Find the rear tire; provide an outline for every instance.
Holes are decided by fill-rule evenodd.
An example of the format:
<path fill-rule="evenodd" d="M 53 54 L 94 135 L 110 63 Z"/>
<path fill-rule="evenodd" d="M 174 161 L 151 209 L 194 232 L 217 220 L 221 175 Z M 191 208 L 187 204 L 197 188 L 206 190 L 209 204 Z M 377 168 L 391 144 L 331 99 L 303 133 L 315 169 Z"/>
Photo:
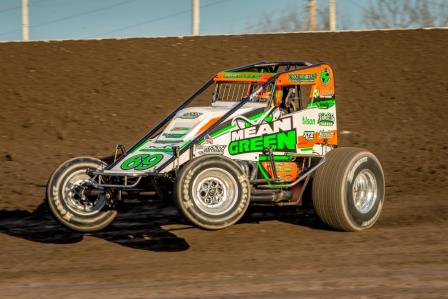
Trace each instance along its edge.
<path fill-rule="evenodd" d="M 237 222 L 244 214 L 249 204 L 250 190 L 249 179 L 244 173 L 241 167 L 233 161 L 224 157 L 215 155 L 206 155 L 192 160 L 181 169 L 177 178 L 175 188 L 175 201 L 178 208 L 183 215 L 191 222 L 200 228 L 212 230 L 223 229 Z"/>
<path fill-rule="evenodd" d="M 67 161 L 60 165 L 52 175 L 47 186 L 47 200 L 54 215 L 62 224 L 71 229 L 82 232 L 94 232 L 102 229 L 111 223 L 117 215 L 117 210 L 107 209 L 107 201 L 104 195 L 100 195 L 87 197 L 84 192 L 83 185 L 91 178 L 86 172 L 87 169 L 98 169 L 106 164 L 100 160 L 89 157 L 79 157 Z"/>
<path fill-rule="evenodd" d="M 372 227 L 379 217 L 384 201 L 385 190 L 384 175 L 381 165 L 377 158 L 371 153 L 363 149 L 353 148 L 338 148 L 333 150 L 326 155 L 326 162 L 317 170 L 313 180 L 312 193 L 312 198 L 315 211 L 321 220 L 333 228 L 344 231 L 360 231 Z"/>

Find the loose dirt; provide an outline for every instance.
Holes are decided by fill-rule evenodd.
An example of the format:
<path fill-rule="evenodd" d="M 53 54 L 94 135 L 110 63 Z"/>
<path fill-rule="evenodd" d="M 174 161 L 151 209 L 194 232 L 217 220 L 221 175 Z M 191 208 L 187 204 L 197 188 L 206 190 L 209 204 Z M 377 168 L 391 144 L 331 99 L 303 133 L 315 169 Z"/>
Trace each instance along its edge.
<path fill-rule="evenodd" d="M 445 98 L 448 93 L 447 68 L 448 30 L 431 30 L 261 35 L 15 43 L 0 43 L 0 239 L 0 298 L 150 298 L 296 298 L 300 297 L 317 298 L 437 298 L 448 297 L 448 203 L 447 199 L 448 111 Z M 222 231 L 210 232 L 197 229 L 182 220 L 173 207 L 147 202 L 130 202 L 112 225 L 102 232 L 84 235 L 68 231 L 53 220 L 43 202 L 46 182 L 57 165 L 73 156 L 90 155 L 101 157 L 112 154 L 114 145 L 120 143 L 130 146 L 152 126 L 218 70 L 263 60 L 290 60 L 325 61 L 335 67 L 337 110 L 342 145 L 367 148 L 377 155 L 384 167 L 386 178 L 386 201 L 380 221 L 370 230 L 359 233 L 335 232 L 320 224 L 312 214 L 297 214 L 294 210 L 252 209 L 242 222 Z"/>

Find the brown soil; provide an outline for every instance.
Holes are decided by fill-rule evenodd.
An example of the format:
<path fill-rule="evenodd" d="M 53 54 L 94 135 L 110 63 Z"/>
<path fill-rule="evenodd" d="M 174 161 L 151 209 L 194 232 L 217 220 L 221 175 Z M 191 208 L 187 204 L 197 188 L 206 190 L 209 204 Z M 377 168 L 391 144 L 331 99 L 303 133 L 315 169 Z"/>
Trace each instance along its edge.
<path fill-rule="evenodd" d="M 139 298 L 223 298 L 372 297 L 379 298 L 414 297 L 440 298 L 448 295 L 448 202 L 447 198 L 448 110 L 445 97 L 448 92 L 448 81 L 445 77 L 448 66 L 448 30 L 403 31 L 198 37 L 117 40 L 13 43 L 0 44 L 0 207 L 0 298 L 76 298 L 80 297 Z M 86 235 L 70 232 L 54 221 L 42 203 L 47 179 L 58 164 L 71 157 L 82 155 L 105 156 L 111 154 L 116 143 L 131 145 L 168 112 L 218 70 L 262 60 L 292 60 L 327 61 L 336 71 L 339 129 L 351 132 L 342 136 L 342 144 L 368 148 L 378 156 L 385 170 L 387 183 L 386 203 L 378 224 L 370 230 L 359 233 L 344 233 L 332 231 L 322 225 L 311 215 L 298 215 L 292 210 L 252 210 L 241 223 L 223 231 L 209 232 L 191 227 L 181 219 L 173 208 L 137 202 L 125 206 L 117 221 L 103 232 Z"/>

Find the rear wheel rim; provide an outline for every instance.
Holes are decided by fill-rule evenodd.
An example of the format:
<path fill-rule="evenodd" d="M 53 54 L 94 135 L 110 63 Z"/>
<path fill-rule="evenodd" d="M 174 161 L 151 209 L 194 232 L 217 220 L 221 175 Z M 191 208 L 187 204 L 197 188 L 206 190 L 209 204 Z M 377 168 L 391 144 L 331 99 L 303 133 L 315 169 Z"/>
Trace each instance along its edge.
<path fill-rule="evenodd" d="M 210 215 L 221 215 L 226 213 L 233 208 L 238 198 L 238 190 L 235 178 L 226 170 L 218 168 L 211 168 L 201 171 L 195 178 L 192 185 L 192 195 L 195 205 L 203 212 Z"/>
<path fill-rule="evenodd" d="M 376 178 L 374 174 L 371 170 L 367 169 L 362 169 L 357 175 L 354 181 L 352 189 L 352 196 L 356 210 L 362 214 L 366 214 L 370 212 L 374 206 L 377 200 L 378 196 L 378 190 Z"/>

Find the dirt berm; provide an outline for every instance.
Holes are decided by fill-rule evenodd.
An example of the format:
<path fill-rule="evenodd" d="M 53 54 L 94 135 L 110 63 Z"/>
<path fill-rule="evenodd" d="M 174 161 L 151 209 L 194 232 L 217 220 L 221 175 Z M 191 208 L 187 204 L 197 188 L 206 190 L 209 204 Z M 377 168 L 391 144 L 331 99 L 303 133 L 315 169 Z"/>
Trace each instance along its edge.
<path fill-rule="evenodd" d="M 448 203 L 447 199 L 448 111 L 447 99 L 448 89 L 448 29 L 258 35 L 14 43 L 0 43 L 0 245 L 0 297 L 78 297 L 95 292 L 96 296 L 123 297 L 259 297 L 414 297 L 440 298 L 448 294 Z M 240 224 L 219 232 L 205 232 L 186 225 L 171 208 L 156 209 L 143 204 L 128 207 L 111 227 L 100 233 L 85 236 L 67 231 L 51 219 L 42 203 L 47 180 L 57 165 L 71 157 L 82 155 L 104 156 L 112 154 L 115 143 L 122 143 L 129 147 L 153 125 L 219 70 L 259 61 L 305 60 L 312 62 L 324 61 L 335 67 L 337 112 L 342 145 L 364 147 L 376 154 L 383 165 L 386 177 L 386 202 L 382 216 L 374 229 L 360 233 L 341 233 L 328 230 L 317 221 L 288 213 L 276 216 L 277 211 L 256 212 Z"/>

